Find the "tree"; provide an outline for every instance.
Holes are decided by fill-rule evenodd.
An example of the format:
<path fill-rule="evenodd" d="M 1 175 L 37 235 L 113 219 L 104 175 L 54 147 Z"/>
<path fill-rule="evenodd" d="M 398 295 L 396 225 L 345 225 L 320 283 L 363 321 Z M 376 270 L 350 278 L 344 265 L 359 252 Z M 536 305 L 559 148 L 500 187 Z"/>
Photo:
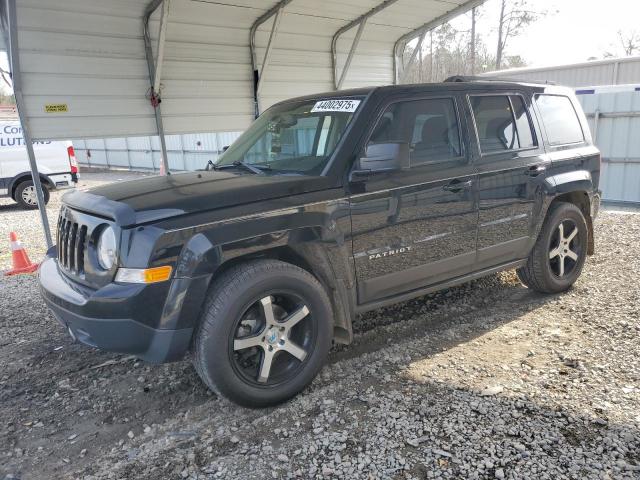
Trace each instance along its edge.
<path fill-rule="evenodd" d="M 602 57 L 603 59 L 616 58 L 622 56 L 631 56 L 640 53 L 640 34 L 636 30 L 628 31 L 619 30 L 617 33 L 618 39 L 618 43 L 610 43 L 610 49 L 603 52 Z M 595 59 L 595 57 L 589 59 Z"/>
<path fill-rule="evenodd" d="M 10 80 L 10 73 L 1 68 L 0 69 L 0 77 L 6 86 L 0 83 L 0 105 L 15 105 L 15 98 L 11 92 L 12 86 Z M 6 93 L 7 88 L 10 92 Z"/>
<path fill-rule="evenodd" d="M 401 76 L 401 82 L 412 83 L 427 81 L 437 82 L 453 75 L 472 75 L 501 68 L 513 68 L 526 66 L 526 59 L 519 55 L 508 55 L 506 48 L 509 40 L 521 33 L 523 29 L 545 13 L 535 12 L 527 6 L 535 0 L 499 0 L 500 12 L 500 21 L 498 25 L 499 41 L 499 49 L 488 48 L 486 40 L 488 32 L 482 31 L 482 27 L 478 28 L 486 11 L 483 7 L 476 7 L 461 21 L 448 22 L 428 32 L 404 51 L 401 66 L 404 70 Z"/>
<path fill-rule="evenodd" d="M 632 56 L 636 51 L 640 53 L 640 34 L 635 31 L 625 32 L 618 30 L 618 36 L 624 52 L 625 56 Z"/>
<path fill-rule="evenodd" d="M 527 66 L 526 61 L 519 55 L 504 56 L 503 66 L 506 68 L 518 68 Z"/>
<path fill-rule="evenodd" d="M 524 28 L 538 19 L 543 14 L 529 8 L 529 0 L 501 0 L 498 27 L 498 34 L 496 54 L 496 69 L 499 70 L 502 66 L 504 52 L 508 43 L 509 39 L 520 34 Z"/>
<path fill-rule="evenodd" d="M 474 7 L 471 12 L 471 30 L 470 53 L 470 59 L 471 71 L 472 75 L 476 72 L 476 40 L 477 42 L 476 33 L 476 8 Z"/>

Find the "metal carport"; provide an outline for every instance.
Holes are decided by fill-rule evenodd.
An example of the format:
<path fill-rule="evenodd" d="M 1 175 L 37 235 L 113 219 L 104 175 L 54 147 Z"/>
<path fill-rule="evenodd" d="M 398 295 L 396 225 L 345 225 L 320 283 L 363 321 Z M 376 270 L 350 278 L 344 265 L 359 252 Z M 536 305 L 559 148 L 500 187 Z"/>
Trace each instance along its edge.
<path fill-rule="evenodd" d="M 403 62 L 406 44 L 438 25 L 478 5 L 485 0 L 234 0 L 41 0 L 0 0 L 0 20 L 11 69 L 15 94 L 36 186 L 39 179 L 30 140 L 129 136 L 158 134 L 162 142 L 165 134 L 244 130 L 259 112 L 284 98 L 341 88 L 399 83 L 407 66 Z M 41 214 L 48 244 L 52 244 L 41 193 L 38 187 Z M 169 172 L 165 148 L 162 144 L 164 169 Z"/>

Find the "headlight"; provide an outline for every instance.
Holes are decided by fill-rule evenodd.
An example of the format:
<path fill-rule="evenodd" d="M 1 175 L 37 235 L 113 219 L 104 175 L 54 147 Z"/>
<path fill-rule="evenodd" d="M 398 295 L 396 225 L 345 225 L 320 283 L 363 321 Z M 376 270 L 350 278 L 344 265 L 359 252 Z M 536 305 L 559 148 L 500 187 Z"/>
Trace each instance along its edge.
<path fill-rule="evenodd" d="M 115 262 L 116 256 L 116 239 L 115 234 L 112 228 L 108 226 L 102 232 L 98 240 L 97 247 L 99 264 L 103 269 L 108 270 L 112 268 Z"/>

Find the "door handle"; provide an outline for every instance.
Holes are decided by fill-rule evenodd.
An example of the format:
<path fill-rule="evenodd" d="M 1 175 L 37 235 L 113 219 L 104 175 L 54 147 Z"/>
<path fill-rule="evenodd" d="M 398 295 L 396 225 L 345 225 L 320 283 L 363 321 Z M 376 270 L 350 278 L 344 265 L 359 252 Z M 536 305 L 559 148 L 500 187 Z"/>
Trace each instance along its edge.
<path fill-rule="evenodd" d="M 542 165 L 534 165 L 529 168 L 529 169 L 525 171 L 525 175 L 531 176 L 533 177 L 537 176 L 546 170 L 546 167 Z"/>
<path fill-rule="evenodd" d="M 472 180 L 469 180 L 462 182 L 458 180 L 454 180 L 448 184 L 444 185 L 443 188 L 446 191 L 454 192 L 458 192 L 462 190 L 467 190 L 471 188 L 473 184 Z"/>

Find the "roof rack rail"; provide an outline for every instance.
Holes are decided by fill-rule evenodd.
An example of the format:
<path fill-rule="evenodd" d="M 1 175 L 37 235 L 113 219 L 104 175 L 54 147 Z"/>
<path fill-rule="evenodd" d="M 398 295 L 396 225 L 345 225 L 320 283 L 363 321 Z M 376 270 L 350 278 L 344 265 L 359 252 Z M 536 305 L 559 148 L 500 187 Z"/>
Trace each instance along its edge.
<path fill-rule="evenodd" d="M 449 77 L 444 80 L 445 83 L 454 82 L 489 82 L 493 81 L 500 82 L 509 82 L 524 83 L 539 84 L 556 85 L 556 83 L 552 81 L 546 81 L 526 80 L 502 77 L 476 76 L 455 75 Z"/>

